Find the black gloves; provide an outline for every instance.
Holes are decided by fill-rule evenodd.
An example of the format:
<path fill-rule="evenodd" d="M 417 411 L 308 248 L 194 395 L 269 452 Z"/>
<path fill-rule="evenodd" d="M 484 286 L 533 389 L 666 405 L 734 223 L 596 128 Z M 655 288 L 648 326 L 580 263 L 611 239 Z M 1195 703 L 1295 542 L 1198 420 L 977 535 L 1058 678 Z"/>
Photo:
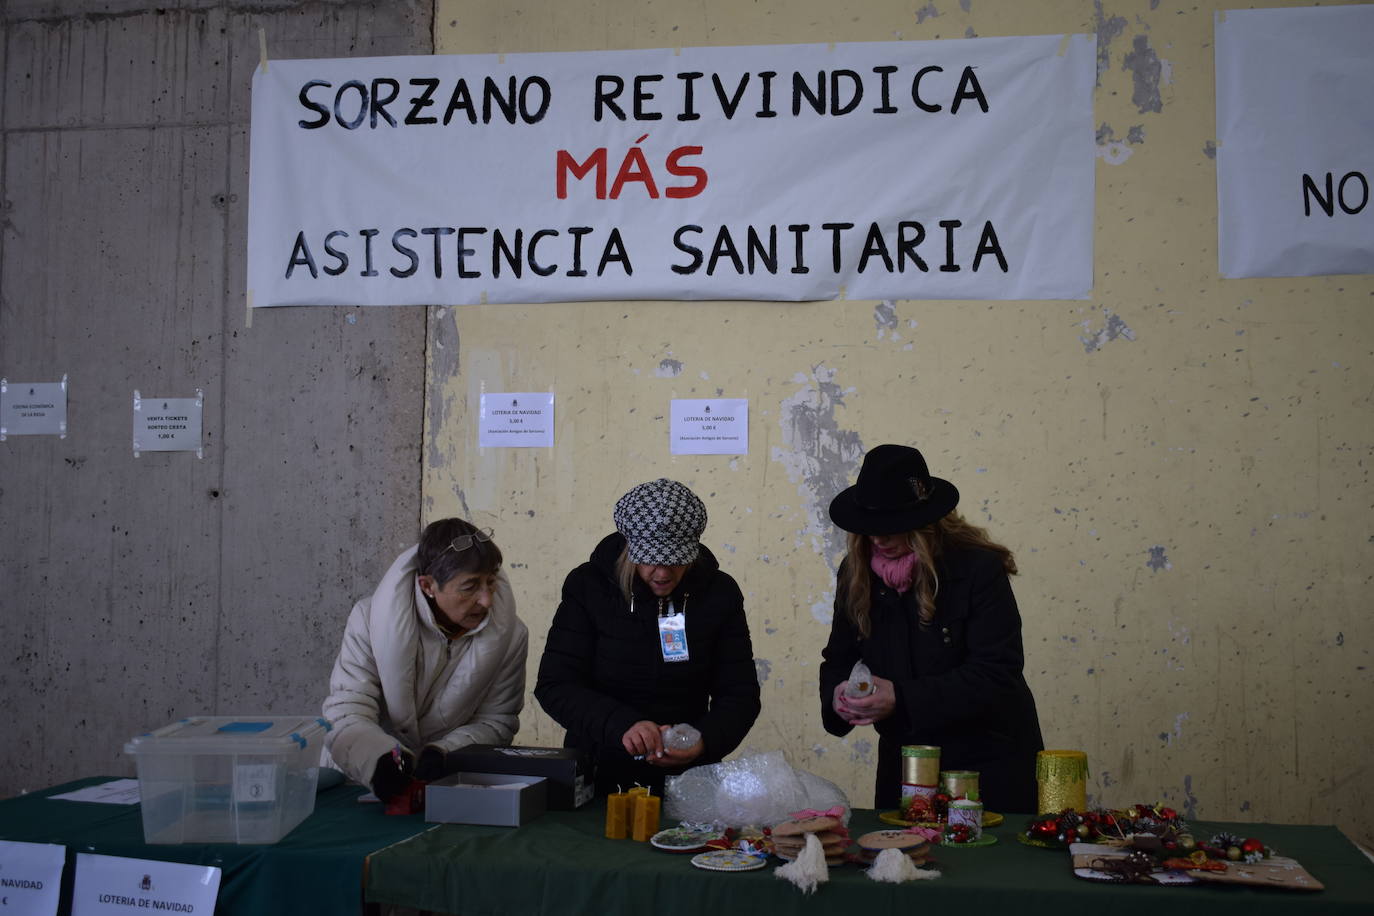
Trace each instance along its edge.
<path fill-rule="evenodd" d="M 371 785 L 372 792 L 383 802 L 388 802 L 407 790 L 415 768 L 414 757 L 405 751 L 386 753 L 378 759 Z"/>
<path fill-rule="evenodd" d="M 427 745 L 422 749 L 414 770 L 414 778 L 428 782 L 447 776 L 446 755 L 445 751 L 435 745 Z"/>

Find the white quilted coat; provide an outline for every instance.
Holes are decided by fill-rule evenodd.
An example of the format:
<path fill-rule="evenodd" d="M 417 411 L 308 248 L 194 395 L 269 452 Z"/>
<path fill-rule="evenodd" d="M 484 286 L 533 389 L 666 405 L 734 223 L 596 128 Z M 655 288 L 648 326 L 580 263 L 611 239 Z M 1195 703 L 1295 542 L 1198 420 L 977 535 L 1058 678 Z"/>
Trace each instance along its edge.
<path fill-rule="evenodd" d="M 509 745 L 517 731 L 524 699 L 528 630 L 517 615 L 510 583 L 504 572 L 499 574 L 491 611 L 478 627 L 451 642 L 438 628 L 428 603 L 420 592 L 415 573 L 416 548 L 412 547 L 397 557 L 370 599 L 359 601 L 352 610 L 330 680 L 330 693 L 323 705 L 323 714 L 333 727 L 326 737 L 325 765 L 335 765 L 356 782 L 370 785 L 378 758 L 399 744 L 417 756 L 427 744 L 449 751 L 471 744 Z"/>

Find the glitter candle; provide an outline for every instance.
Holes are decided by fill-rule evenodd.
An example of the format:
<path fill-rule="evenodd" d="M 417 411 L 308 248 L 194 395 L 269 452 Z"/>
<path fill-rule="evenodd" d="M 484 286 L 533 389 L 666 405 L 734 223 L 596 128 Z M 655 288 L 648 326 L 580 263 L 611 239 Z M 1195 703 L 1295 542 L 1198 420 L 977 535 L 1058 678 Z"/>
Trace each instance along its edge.
<path fill-rule="evenodd" d="M 1036 777 L 1038 788 L 1038 814 L 1057 813 L 1069 809 L 1081 812 L 1086 810 L 1086 784 L 1088 773 L 1086 752 L 1074 750 L 1042 750 L 1036 756 Z"/>

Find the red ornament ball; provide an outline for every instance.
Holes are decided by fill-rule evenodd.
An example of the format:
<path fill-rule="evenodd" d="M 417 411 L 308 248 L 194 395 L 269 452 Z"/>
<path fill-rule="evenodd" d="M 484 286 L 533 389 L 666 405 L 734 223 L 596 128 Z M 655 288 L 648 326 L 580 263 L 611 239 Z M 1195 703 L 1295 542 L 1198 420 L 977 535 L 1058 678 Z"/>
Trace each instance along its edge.
<path fill-rule="evenodd" d="M 1263 842 L 1255 838 L 1247 838 L 1240 846 L 1242 853 L 1248 854 L 1265 851 Z"/>

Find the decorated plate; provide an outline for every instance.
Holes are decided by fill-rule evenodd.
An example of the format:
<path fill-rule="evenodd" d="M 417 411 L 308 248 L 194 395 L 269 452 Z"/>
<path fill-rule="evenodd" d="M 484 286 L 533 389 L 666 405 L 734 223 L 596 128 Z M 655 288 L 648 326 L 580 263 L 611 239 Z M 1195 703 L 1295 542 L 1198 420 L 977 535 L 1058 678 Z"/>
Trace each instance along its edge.
<path fill-rule="evenodd" d="M 918 826 L 940 829 L 945 825 L 932 821 L 912 821 L 903 818 L 898 810 L 879 813 L 879 818 L 882 822 L 899 826 Z M 985 829 L 1001 825 L 1005 819 L 1004 815 L 995 812 L 983 811 L 982 824 Z"/>
<path fill-rule="evenodd" d="M 940 841 L 939 846 L 944 847 L 954 848 L 983 847 L 993 845 L 997 843 L 997 837 L 984 833 L 982 836 L 975 840 L 964 842 Z"/>
<path fill-rule="evenodd" d="M 1198 883 L 1198 879 L 1185 873 L 1174 871 L 1161 871 L 1152 873 L 1150 877 L 1154 883 L 1162 885 L 1185 885 Z M 1074 869 L 1075 876 L 1086 880 L 1107 883 L 1124 883 L 1119 875 L 1109 872 L 1091 868 L 1083 867 Z"/>
<path fill-rule="evenodd" d="M 1050 849 L 1067 850 L 1067 846 L 1063 843 L 1057 841 L 1028 837 L 1022 833 L 1017 833 L 1016 836 L 1018 841 L 1025 845 L 1039 848 Z"/>
<path fill-rule="evenodd" d="M 721 834 L 717 831 L 706 831 L 683 827 L 673 827 L 658 832 L 650 838 L 651 845 L 658 849 L 671 852 L 694 852 L 701 851 L 709 841 L 720 838 Z"/>
<path fill-rule="evenodd" d="M 694 855 L 690 862 L 696 867 L 708 870 L 733 872 L 740 871 L 748 871 L 764 867 L 767 863 L 766 858 L 747 854 L 736 850 L 714 850 Z"/>

